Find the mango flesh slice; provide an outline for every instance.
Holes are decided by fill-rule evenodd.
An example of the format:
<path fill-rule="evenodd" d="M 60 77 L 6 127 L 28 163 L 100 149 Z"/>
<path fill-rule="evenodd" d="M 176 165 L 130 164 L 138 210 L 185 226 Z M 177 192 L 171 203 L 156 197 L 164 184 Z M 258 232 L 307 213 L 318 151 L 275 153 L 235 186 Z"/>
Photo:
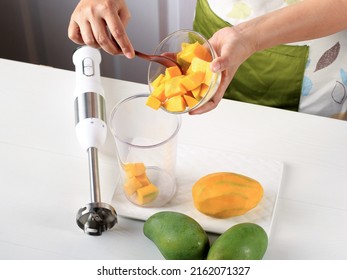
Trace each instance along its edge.
<path fill-rule="evenodd" d="M 175 66 L 166 68 L 165 72 L 158 75 L 151 84 L 153 89 L 151 94 L 148 98 L 146 105 L 156 110 L 162 106 L 168 111 L 173 112 L 182 112 L 189 108 L 194 108 L 207 93 L 212 81 L 213 73 L 210 69 L 210 63 L 212 60 L 212 56 L 208 49 L 198 42 L 193 43 L 182 43 L 181 51 L 177 53 L 177 60 L 183 70 L 183 74 L 177 66 Z M 190 96 L 187 99 L 184 95 Z"/>
<path fill-rule="evenodd" d="M 122 165 L 125 172 L 126 176 L 125 182 L 123 187 L 126 194 L 129 197 L 135 196 L 135 200 L 137 204 L 142 205 L 149 203 L 156 199 L 158 195 L 159 190 L 149 179 L 146 173 L 146 168 L 144 163 L 129 163 Z"/>

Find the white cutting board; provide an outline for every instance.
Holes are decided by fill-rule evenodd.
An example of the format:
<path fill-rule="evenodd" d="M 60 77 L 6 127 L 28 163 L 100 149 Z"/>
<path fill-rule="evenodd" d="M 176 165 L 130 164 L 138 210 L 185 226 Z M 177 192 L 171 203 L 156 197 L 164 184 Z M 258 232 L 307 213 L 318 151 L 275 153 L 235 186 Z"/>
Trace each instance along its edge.
<path fill-rule="evenodd" d="M 127 200 L 119 183 L 116 189 L 112 200 L 112 204 L 120 216 L 142 220 L 145 220 L 155 213 L 161 211 L 177 211 L 188 215 L 196 220 L 206 231 L 219 234 L 236 224 L 244 222 L 250 222 L 255 223 L 263 227 L 266 232 L 270 236 L 271 227 L 282 178 L 283 168 L 283 163 L 276 160 L 245 156 L 246 155 L 215 149 L 208 149 L 200 147 L 188 145 L 179 145 L 177 159 L 177 192 L 171 201 L 163 207 L 157 208 L 148 208 L 137 206 Z M 248 176 L 260 182 L 264 189 L 264 195 L 258 206 L 241 216 L 224 219 L 213 218 L 205 215 L 196 210 L 194 206 L 191 191 L 192 186 L 197 180 L 206 175 L 215 172 L 234 172 Z"/>

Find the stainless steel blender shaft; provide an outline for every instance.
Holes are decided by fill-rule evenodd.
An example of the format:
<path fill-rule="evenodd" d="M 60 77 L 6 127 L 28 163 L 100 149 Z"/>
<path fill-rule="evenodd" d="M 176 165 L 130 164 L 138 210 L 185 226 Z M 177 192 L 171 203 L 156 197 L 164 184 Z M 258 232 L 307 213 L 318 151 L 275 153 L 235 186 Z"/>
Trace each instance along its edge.
<path fill-rule="evenodd" d="M 89 169 L 90 183 L 91 202 L 101 202 L 100 186 L 99 175 L 99 171 L 98 173 L 99 168 L 98 163 L 98 153 L 97 148 L 91 146 L 88 150 Z"/>

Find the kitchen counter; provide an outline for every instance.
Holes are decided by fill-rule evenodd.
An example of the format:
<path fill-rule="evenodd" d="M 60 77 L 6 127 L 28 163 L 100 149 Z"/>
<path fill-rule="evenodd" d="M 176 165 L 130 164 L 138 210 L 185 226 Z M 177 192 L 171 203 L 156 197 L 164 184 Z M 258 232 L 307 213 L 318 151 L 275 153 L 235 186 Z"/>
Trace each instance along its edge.
<path fill-rule="evenodd" d="M 125 218 L 119 213 L 119 223 L 111 230 L 98 237 L 86 235 L 75 223 L 77 210 L 89 202 L 89 184 L 87 154 L 83 151 L 76 138 L 74 124 L 73 94 L 75 82 L 75 72 L 0 59 L 0 209 L 2 216 L 0 231 L 0 259 L 163 259 L 153 243 L 142 234 L 143 221 Z M 269 246 L 264 259 L 347 259 L 347 182 L 347 122 L 338 120 L 227 100 L 223 100 L 217 109 L 200 116 L 184 115 L 178 143 L 206 148 L 218 148 L 218 150 L 280 161 L 284 166 L 281 186 L 272 225 Z M 118 169 L 112 137 L 109 133 L 106 143 L 99 155 L 101 194 L 103 202 L 111 203 L 118 177 Z M 118 101 L 133 94 L 147 92 L 147 85 L 107 78 L 101 78 L 106 93 L 107 115 Z"/>

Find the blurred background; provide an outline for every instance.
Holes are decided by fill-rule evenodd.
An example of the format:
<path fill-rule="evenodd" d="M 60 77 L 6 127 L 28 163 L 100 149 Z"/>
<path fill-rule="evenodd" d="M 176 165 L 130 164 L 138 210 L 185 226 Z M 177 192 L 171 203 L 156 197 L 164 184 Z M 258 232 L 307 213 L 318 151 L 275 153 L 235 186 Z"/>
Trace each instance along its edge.
<path fill-rule="evenodd" d="M 1 38 L 0 51 L 0 58 L 15 60 L 24 62 L 44 65 L 62 69 L 73 70 L 72 55 L 77 46 L 67 36 L 67 30 L 71 14 L 79 1 L 75 0 L 1 0 L 0 5 L 0 34 Z M 191 29 L 194 15 L 196 0 L 126 0 L 132 16 L 127 29 L 128 34 L 135 48 L 143 52 L 152 53 L 158 43 L 170 33 L 183 28 Z M 148 62 L 137 58 L 129 60 L 121 56 L 112 56 L 102 51 L 101 74 L 106 77 L 114 78 L 136 82 L 146 83 Z"/>

